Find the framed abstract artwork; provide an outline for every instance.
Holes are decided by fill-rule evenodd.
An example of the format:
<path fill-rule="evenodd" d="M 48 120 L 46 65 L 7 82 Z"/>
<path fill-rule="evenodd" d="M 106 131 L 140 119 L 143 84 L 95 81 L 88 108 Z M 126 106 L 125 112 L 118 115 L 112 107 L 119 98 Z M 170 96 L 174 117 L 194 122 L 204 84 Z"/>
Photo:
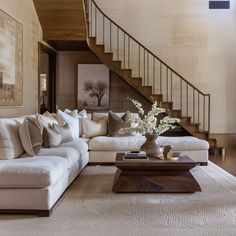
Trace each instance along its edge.
<path fill-rule="evenodd" d="M 109 85 L 110 75 L 109 68 L 102 64 L 79 64 L 78 67 L 78 104 L 78 109 L 86 109 L 92 111 L 100 111 L 109 110 L 110 105 L 109 100 Z"/>
<path fill-rule="evenodd" d="M 23 106 L 23 25 L 19 22 L 0 9 L 0 107 L 13 106 Z"/>

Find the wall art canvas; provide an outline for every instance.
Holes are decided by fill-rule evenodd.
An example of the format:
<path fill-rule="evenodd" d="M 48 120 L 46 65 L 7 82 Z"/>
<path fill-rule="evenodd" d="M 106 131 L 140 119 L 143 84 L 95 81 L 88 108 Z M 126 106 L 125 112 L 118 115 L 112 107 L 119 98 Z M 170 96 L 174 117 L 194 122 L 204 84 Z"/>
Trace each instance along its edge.
<path fill-rule="evenodd" d="M 11 106 L 22 106 L 23 104 L 23 53 L 22 55 L 23 47 L 23 28 L 22 24 L 17 21 L 6 13 L 0 9 L 0 107 Z"/>
<path fill-rule="evenodd" d="M 85 109 L 95 111 L 104 110 L 108 110 L 109 108 L 109 70 L 105 65 L 101 64 L 79 64 L 78 67 L 78 109 Z"/>

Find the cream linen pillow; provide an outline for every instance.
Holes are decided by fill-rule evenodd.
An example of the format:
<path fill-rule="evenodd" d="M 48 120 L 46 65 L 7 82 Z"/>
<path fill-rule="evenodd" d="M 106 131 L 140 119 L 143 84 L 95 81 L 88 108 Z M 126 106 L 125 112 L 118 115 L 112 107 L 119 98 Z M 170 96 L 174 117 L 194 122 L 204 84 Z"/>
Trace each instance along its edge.
<path fill-rule="evenodd" d="M 104 118 L 96 122 L 85 118 L 83 120 L 83 130 L 84 132 L 82 136 L 84 138 L 91 138 L 97 136 L 102 136 L 107 134 L 107 117 L 104 117 Z"/>
<path fill-rule="evenodd" d="M 22 145 L 26 153 L 27 152 L 30 156 L 34 156 L 37 155 L 39 151 L 42 146 L 42 139 L 41 130 L 34 118 L 30 117 L 27 117 L 22 124 L 19 129 L 19 133 Z"/>
<path fill-rule="evenodd" d="M 60 110 L 58 110 L 57 113 L 57 120 L 60 126 L 65 125 L 63 124 L 68 123 L 69 126 L 72 134 L 72 137 L 75 138 L 79 137 L 79 124 L 78 119 L 71 116 Z"/>
<path fill-rule="evenodd" d="M 62 143 L 72 141 L 73 139 L 70 127 L 69 126 L 66 122 L 63 126 L 61 126 L 54 124 L 54 127 L 60 132 L 62 139 Z"/>
<path fill-rule="evenodd" d="M 67 110 L 66 108 L 64 112 L 75 118 L 77 118 L 79 123 L 79 135 L 80 137 L 83 133 L 83 118 L 88 118 L 88 116 L 86 110 L 81 110 L 83 111 L 78 112 L 78 110 L 74 110 L 72 111 L 68 109 Z"/>

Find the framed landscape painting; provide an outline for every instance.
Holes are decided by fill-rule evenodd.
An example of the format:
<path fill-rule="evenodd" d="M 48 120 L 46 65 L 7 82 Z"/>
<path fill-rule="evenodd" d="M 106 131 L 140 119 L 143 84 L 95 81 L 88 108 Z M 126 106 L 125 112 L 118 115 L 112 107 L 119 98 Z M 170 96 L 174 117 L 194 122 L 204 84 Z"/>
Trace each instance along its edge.
<path fill-rule="evenodd" d="M 23 28 L 22 24 L 10 16 L 5 12 L 0 9 L 0 107 L 11 106 L 23 106 L 23 53 L 22 55 L 23 47 Z"/>
<path fill-rule="evenodd" d="M 109 110 L 109 85 L 110 75 L 108 67 L 102 64 L 79 64 L 78 67 L 78 109 L 86 109 L 92 111 L 100 111 Z"/>

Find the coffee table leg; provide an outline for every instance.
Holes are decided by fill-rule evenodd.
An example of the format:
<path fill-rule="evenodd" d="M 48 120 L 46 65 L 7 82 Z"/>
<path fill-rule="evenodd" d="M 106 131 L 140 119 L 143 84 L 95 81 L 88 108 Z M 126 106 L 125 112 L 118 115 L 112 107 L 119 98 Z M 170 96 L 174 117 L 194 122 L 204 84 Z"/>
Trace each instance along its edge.
<path fill-rule="evenodd" d="M 132 171 L 122 170 L 118 169 L 115 175 L 113 186 L 113 191 L 119 193 L 192 193 L 198 191 L 202 191 L 198 183 L 189 171 L 172 171 L 166 172 L 158 171 L 160 172 L 154 171 L 147 171 L 149 172 L 141 171 Z"/>

